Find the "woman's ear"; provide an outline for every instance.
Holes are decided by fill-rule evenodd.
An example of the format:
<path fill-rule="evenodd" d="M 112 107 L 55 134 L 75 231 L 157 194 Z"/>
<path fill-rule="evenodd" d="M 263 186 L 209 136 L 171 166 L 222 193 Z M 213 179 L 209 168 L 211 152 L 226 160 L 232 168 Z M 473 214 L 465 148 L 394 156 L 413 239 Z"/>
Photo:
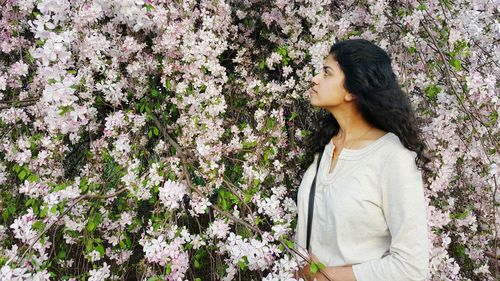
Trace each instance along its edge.
<path fill-rule="evenodd" d="M 357 97 L 351 94 L 352 93 L 347 93 L 344 97 L 345 101 L 349 102 L 355 100 L 356 98 Z"/>

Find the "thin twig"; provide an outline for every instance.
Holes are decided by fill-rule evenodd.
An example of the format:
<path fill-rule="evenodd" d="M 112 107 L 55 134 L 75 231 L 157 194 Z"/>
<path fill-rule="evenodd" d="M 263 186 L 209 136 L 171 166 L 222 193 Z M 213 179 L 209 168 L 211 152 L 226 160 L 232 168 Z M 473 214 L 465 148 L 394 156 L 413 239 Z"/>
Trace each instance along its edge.
<path fill-rule="evenodd" d="M 34 244 L 57 222 L 61 220 L 63 216 L 64 216 L 77 204 L 81 201 L 83 200 L 90 199 L 106 199 L 114 197 L 122 193 L 128 189 L 124 187 L 116 192 L 111 194 L 106 195 L 86 194 L 75 198 L 73 204 L 57 217 L 58 218 L 54 221 L 40 233 L 39 234 L 30 244 L 28 248 L 24 251 L 19 260 L 23 260 L 28 251 L 33 248 Z M 9 261 L 6 263 L 9 263 L 10 259 Z"/>
<path fill-rule="evenodd" d="M 38 98 L 27 98 L 29 99 L 19 100 L 8 100 L 0 101 L 0 104 L 6 104 L 21 103 L 36 102 L 40 99 Z"/>
<path fill-rule="evenodd" d="M 22 104 L 18 104 L 4 105 L 0 106 L 0 110 L 11 108 L 19 108 L 31 106 L 36 104 L 36 101 L 31 101 L 27 102 L 23 102 Z"/>
<path fill-rule="evenodd" d="M 289 253 L 293 253 L 292 252 L 297 255 L 308 263 L 311 264 L 312 261 L 313 260 L 308 257 L 306 257 L 301 253 L 295 249 L 291 248 L 288 247 L 285 242 L 280 239 L 279 238 L 279 242 L 287 249 Z M 320 269 L 319 268 L 319 272 L 321 272 L 329 281 L 333 281 L 334 280 L 329 278 L 332 278 L 325 272 Z M 297 245 L 295 246 L 299 246 L 299 247 L 301 246 Z"/>

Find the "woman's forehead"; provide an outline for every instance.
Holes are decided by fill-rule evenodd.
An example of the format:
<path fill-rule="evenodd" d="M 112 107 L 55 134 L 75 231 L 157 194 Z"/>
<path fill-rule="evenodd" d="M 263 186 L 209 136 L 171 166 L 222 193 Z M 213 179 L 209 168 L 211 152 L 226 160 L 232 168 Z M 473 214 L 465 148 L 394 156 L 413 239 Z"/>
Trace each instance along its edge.
<path fill-rule="evenodd" d="M 325 65 L 323 66 L 329 66 L 333 68 L 338 68 L 338 63 L 333 56 L 334 55 L 329 54 L 326 58 L 323 64 Z"/>

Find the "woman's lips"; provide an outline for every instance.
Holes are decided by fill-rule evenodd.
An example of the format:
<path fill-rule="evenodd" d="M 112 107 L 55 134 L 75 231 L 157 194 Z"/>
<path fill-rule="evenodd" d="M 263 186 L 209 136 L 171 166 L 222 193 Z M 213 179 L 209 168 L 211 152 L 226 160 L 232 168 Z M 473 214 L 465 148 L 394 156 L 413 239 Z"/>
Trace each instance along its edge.
<path fill-rule="evenodd" d="M 309 91 L 309 94 L 312 95 L 318 95 L 318 94 L 315 90 L 311 88 Z"/>

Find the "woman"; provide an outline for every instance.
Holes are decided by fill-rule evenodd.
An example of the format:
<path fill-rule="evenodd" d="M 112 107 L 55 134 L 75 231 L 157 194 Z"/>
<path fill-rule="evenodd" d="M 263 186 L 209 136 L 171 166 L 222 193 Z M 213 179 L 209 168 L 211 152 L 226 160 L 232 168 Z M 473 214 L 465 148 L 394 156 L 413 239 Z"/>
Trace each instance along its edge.
<path fill-rule="evenodd" d="M 308 280 L 363 281 L 396 281 L 425 280 L 428 274 L 429 247 L 422 173 L 417 164 L 426 172 L 425 164 L 431 160 L 422 153 L 425 145 L 419 138 L 418 125 L 409 101 L 401 89 L 391 67 L 391 60 L 385 51 L 366 40 L 355 39 L 340 42 L 333 45 L 324 63 L 323 71 L 312 78 L 313 86 L 310 92 L 310 101 L 313 106 L 325 109 L 327 113 L 320 123 L 319 129 L 309 140 L 306 154 L 312 162 L 304 174 L 298 193 L 298 219 L 295 241 L 298 249 L 306 248 L 309 194 L 316 170 L 319 152 L 323 151 L 316 181 L 310 239 L 309 258 L 327 266 L 314 276 L 309 276 Z M 302 277 L 310 273 L 308 264 L 296 273 Z"/>

